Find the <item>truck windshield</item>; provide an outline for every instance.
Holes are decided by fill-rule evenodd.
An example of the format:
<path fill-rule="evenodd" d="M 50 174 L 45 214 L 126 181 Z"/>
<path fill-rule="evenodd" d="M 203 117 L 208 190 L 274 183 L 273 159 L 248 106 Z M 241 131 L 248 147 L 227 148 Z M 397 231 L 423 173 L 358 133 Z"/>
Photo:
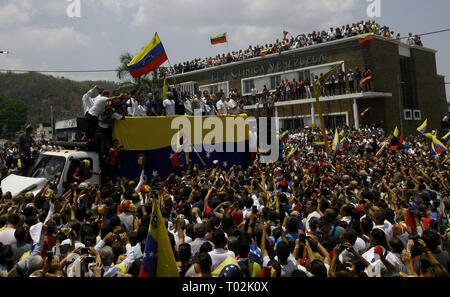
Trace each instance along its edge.
<path fill-rule="evenodd" d="M 50 181 L 54 180 L 58 173 L 62 173 L 66 160 L 65 158 L 60 156 L 56 156 L 44 155 L 38 162 L 31 172 L 30 177 L 37 178 L 45 178 Z"/>

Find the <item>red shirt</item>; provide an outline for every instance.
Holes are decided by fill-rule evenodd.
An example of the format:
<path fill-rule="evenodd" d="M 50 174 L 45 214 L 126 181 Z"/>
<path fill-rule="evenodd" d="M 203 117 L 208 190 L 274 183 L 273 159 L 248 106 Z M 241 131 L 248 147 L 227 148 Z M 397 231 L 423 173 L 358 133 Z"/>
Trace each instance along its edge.
<path fill-rule="evenodd" d="M 119 153 L 116 149 L 112 148 L 110 148 L 109 153 L 109 165 L 114 166 L 118 165 L 117 164 L 117 161 Z"/>

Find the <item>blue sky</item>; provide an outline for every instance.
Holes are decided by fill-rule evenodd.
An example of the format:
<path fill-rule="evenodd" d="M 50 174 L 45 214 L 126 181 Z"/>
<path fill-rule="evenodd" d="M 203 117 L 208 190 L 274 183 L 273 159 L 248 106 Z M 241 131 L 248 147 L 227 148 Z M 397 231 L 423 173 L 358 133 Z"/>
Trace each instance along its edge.
<path fill-rule="evenodd" d="M 192 59 L 215 55 L 226 51 L 226 45 L 210 46 L 209 36 L 228 32 L 231 50 L 244 49 L 251 45 L 269 43 L 282 36 L 283 25 L 294 35 L 343 25 L 361 20 L 367 20 L 366 8 L 370 3 L 365 0 L 318 0 L 312 1 L 296 0 L 230 0 L 226 1 L 208 0 L 81 0 L 81 18 L 69 18 L 65 12 L 70 0 L 0 0 L 0 50 L 10 50 L 10 55 L 0 55 L 0 69 L 67 70 L 116 69 L 119 55 L 124 52 L 136 53 L 150 41 L 157 30 L 172 64 Z M 450 28 L 450 0 L 421 1 L 417 0 L 381 0 L 381 18 L 374 18 L 380 25 L 389 25 L 394 32 L 406 36 L 408 32 L 422 33 Z M 450 78 L 450 32 L 423 37 L 424 46 L 437 50 L 437 72 Z M 53 74 L 79 80 L 92 79 L 118 80 L 114 73 L 58 74 Z M 450 98 L 450 87 L 447 85 L 447 98 Z"/>

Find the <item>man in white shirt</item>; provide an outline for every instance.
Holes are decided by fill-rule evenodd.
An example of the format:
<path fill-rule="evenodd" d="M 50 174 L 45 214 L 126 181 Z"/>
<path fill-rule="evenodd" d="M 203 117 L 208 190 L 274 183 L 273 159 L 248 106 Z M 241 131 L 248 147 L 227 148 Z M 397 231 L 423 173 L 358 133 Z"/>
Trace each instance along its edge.
<path fill-rule="evenodd" d="M 228 114 L 228 104 L 224 101 L 225 97 L 222 95 L 220 99 L 217 103 L 216 105 L 217 109 L 217 112 L 219 116 L 223 115 Z"/>
<path fill-rule="evenodd" d="M 164 107 L 166 112 L 166 116 L 170 116 L 175 115 L 175 101 L 173 100 L 173 96 L 172 92 L 168 92 L 167 95 L 167 100 L 166 98 L 163 102 L 163 107 Z"/>
<path fill-rule="evenodd" d="M 228 103 L 228 110 L 230 114 L 238 114 L 240 113 L 240 109 L 235 97 L 236 96 L 232 96 Z"/>
<path fill-rule="evenodd" d="M 86 94 L 84 94 L 82 98 L 83 110 L 83 115 L 87 115 L 86 114 L 92 106 L 95 100 L 95 99 L 91 97 L 92 93 L 99 87 L 95 86 L 93 88 L 89 90 Z"/>
<path fill-rule="evenodd" d="M 312 199 L 311 199 L 309 200 L 308 200 L 305 206 L 306 207 L 306 211 L 308 214 L 307 218 L 306 219 L 306 225 L 305 223 L 306 233 L 307 233 L 311 231 L 309 224 L 311 218 L 315 217 L 319 219 L 321 217 L 319 213 L 316 211 L 318 204 L 316 200 Z"/>
<path fill-rule="evenodd" d="M 392 238 L 393 234 L 393 226 L 390 222 L 386 220 L 386 215 L 385 210 L 381 209 L 376 211 L 375 212 L 373 216 L 374 225 L 373 229 L 378 229 L 383 230 L 386 236 L 386 240 L 388 241 Z"/>
<path fill-rule="evenodd" d="M 131 94 L 131 97 L 126 103 L 131 106 L 126 108 L 128 109 L 127 110 L 128 116 L 133 117 L 138 116 L 138 110 L 139 102 L 134 97 L 136 96 L 136 92 L 134 90 Z"/>
<path fill-rule="evenodd" d="M 122 95 L 114 97 L 108 98 L 109 94 L 109 90 L 103 90 L 102 95 L 96 98 L 92 107 L 91 107 L 86 115 L 88 119 L 89 123 L 89 126 L 87 135 L 89 140 L 91 141 L 95 137 L 95 133 L 98 125 L 98 119 L 100 115 L 101 114 L 105 111 L 106 105 L 109 102 L 115 99 L 122 98 Z"/>
<path fill-rule="evenodd" d="M 20 221 L 20 217 L 16 214 L 11 214 L 7 217 L 5 229 L 3 229 L 0 233 L 0 242 L 4 245 L 10 245 L 16 243 L 17 241 L 14 234 L 17 228 Z"/>
<path fill-rule="evenodd" d="M 207 253 L 210 255 L 212 262 L 211 271 L 213 271 L 229 256 L 236 258 L 234 252 L 225 249 L 227 242 L 224 231 L 219 229 L 213 232 L 213 237 L 214 249 Z"/>

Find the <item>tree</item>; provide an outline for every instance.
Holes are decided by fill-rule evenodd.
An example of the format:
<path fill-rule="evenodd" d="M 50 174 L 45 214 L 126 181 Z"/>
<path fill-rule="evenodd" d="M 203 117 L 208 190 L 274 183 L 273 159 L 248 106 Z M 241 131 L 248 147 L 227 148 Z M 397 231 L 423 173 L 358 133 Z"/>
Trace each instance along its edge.
<path fill-rule="evenodd" d="M 9 138 L 11 138 L 14 134 L 14 133 L 23 129 L 25 125 L 27 120 L 28 110 L 27 105 L 23 101 L 11 99 L 4 96 L 0 94 L 0 122 L 1 132 L 6 131 L 6 135 L 2 135 Z"/>

